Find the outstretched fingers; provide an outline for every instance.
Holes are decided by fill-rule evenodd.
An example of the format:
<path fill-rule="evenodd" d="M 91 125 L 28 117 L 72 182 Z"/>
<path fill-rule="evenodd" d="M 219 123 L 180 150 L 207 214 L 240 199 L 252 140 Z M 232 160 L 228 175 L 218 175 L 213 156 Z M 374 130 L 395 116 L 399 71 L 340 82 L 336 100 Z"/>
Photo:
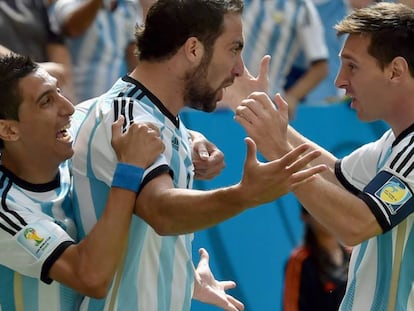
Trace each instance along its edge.
<path fill-rule="evenodd" d="M 284 156 L 279 159 L 281 165 L 283 165 L 286 167 L 291 167 L 295 165 L 293 168 L 297 167 L 299 165 L 296 161 L 301 161 L 298 163 L 303 163 L 307 164 L 311 161 L 321 155 L 321 151 L 309 152 L 309 150 L 311 147 L 309 144 L 305 143 L 296 147 L 290 151 L 285 154 Z M 311 156 L 311 160 L 308 161 L 307 158 L 308 160 Z"/>
<path fill-rule="evenodd" d="M 229 306 L 227 310 L 231 311 L 235 310 L 236 311 L 244 311 L 245 308 L 243 303 L 234 297 L 230 295 L 226 295 L 227 298 L 229 302 Z"/>
<path fill-rule="evenodd" d="M 292 175 L 290 180 L 293 186 L 294 185 L 305 181 L 311 177 L 322 172 L 327 169 L 327 166 L 322 164 L 313 166 L 308 165 L 322 154 L 319 150 L 313 150 L 308 153 L 310 146 L 306 144 L 302 144 L 291 151 L 284 156 L 280 160 L 281 162 Z"/>
<path fill-rule="evenodd" d="M 321 173 L 327 169 L 327 165 L 321 164 L 315 166 L 300 170 L 292 174 L 291 178 L 290 178 L 292 190 L 297 189 L 296 188 L 305 183 L 306 183 L 310 182 L 316 178 L 317 174 Z"/>

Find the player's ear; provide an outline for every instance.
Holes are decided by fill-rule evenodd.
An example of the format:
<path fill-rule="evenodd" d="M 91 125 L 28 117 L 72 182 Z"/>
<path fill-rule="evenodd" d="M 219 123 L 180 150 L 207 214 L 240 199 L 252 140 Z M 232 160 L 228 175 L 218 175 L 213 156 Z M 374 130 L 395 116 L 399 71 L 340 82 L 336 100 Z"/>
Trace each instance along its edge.
<path fill-rule="evenodd" d="M 4 141 L 17 141 L 19 137 L 18 121 L 14 120 L 12 120 L 0 119 L 0 138 Z"/>
<path fill-rule="evenodd" d="M 400 81 L 404 77 L 408 75 L 410 75 L 408 63 L 405 58 L 398 56 L 393 59 L 388 67 L 389 69 L 390 75 L 390 79 L 395 82 Z"/>
<path fill-rule="evenodd" d="M 187 58 L 190 62 L 198 65 L 200 62 L 204 54 L 204 47 L 202 43 L 195 37 L 189 37 L 183 46 L 185 54 Z"/>

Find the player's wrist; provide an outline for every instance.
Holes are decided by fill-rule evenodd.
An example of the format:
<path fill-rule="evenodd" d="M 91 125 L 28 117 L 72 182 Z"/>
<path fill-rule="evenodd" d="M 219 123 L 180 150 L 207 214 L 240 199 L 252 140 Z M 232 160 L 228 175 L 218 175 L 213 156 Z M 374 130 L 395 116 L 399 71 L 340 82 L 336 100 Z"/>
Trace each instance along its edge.
<path fill-rule="evenodd" d="M 114 173 L 111 187 L 116 187 L 135 192 L 136 194 L 139 190 L 141 185 L 142 178 L 144 174 L 144 169 L 140 167 L 126 163 L 118 162 Z"/>

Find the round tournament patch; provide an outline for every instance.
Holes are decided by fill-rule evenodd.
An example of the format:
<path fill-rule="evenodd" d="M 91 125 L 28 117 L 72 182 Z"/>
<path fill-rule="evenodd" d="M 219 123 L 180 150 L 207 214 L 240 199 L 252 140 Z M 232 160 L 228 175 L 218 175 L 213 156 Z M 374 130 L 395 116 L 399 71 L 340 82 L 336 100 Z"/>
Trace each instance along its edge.
<path fill-rule="evenodd" d="M 395 214 L 412 196 L 411 192 L 407 186 L 399 179 L 395 176 L 391 176 L 375 193 L 375 196 L 386 204 L 391 214 Z"/>

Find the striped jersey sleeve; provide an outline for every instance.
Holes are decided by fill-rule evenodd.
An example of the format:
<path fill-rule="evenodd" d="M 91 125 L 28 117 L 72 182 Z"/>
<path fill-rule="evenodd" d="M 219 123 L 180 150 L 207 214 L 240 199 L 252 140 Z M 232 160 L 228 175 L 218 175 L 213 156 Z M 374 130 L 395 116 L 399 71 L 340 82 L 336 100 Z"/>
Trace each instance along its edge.
<path fill-rule="evenodd" d="M 66 217 L 60 219 L 54 218 L 54 215 L 48 215 L 45 211 L 46 209 L 50 210 L 54 205 L 58 210 L 60 204 L 67 200 L 67 194 L 56 194 L 55 188 L 45 192 L 41 192 L 37 185 L 25 189 L 16 184 L 16 177 L 4 168 L 2 169 L 0 180 L 1 184 L 0 227 L 0 242 L 2 251 L 0 253 L 0 263 L 25 275 L 40 278 L 42 275 L 42 280 L 46 282 L 51 282 L 47 277 L 48 268 L 54 261 L 51 256 L 61 253 L 69 244 L 73 243 L 75 237 L 71 237 L 62 227 L 66 223 L 71 225 L 69 230 L 74 231 L 74 224 L 72 220 Z M 48 195 L 54 200 L 46 201 L 46 195 Z M 42 268 L 47 270 L 42 273 Z M 48 259 L 53 261 L 48 263 Z"/>
<path fill-rule="evenodd" d="M 65 250 L 77 240 L 77 233 L 73 217 L 70 195 L 71 186 L 68 162 L 64 162 L 61 166 L 55 180 L 45 184 L 31 184 L 20 179 L 7 169 L 0 165 L 0 193 L 1 197 L 0 212 L 0 310 L 5 311 L 25 310 L 36 311 L 49 310 L 64 311 L 75 310 L 80 300 L 80 295 L 67 287 L 57 282 L 52 282 L 48 275 L 51 267 Z"/>
<path fill-rule="evenodd" d="M 414 176 L 413 172 L 414 164 L 414 148 L 413 143 L 414 139 L 414 135 L 411 134 L 401 139 L 396 139 L 390 132 L 386 132 L 379 141 L 364 146 L 342 160 L 340 170 L 345 179 L 349 181 L 348 187 L 353 185 L 361 191 L 357 195 L 367 204 L 376 217 L 378 222 L 384 231 L 388 231 L 397 225 L 410 214 L 414 211 L 414 201 L 413 197 L 414 181 Z"/>

